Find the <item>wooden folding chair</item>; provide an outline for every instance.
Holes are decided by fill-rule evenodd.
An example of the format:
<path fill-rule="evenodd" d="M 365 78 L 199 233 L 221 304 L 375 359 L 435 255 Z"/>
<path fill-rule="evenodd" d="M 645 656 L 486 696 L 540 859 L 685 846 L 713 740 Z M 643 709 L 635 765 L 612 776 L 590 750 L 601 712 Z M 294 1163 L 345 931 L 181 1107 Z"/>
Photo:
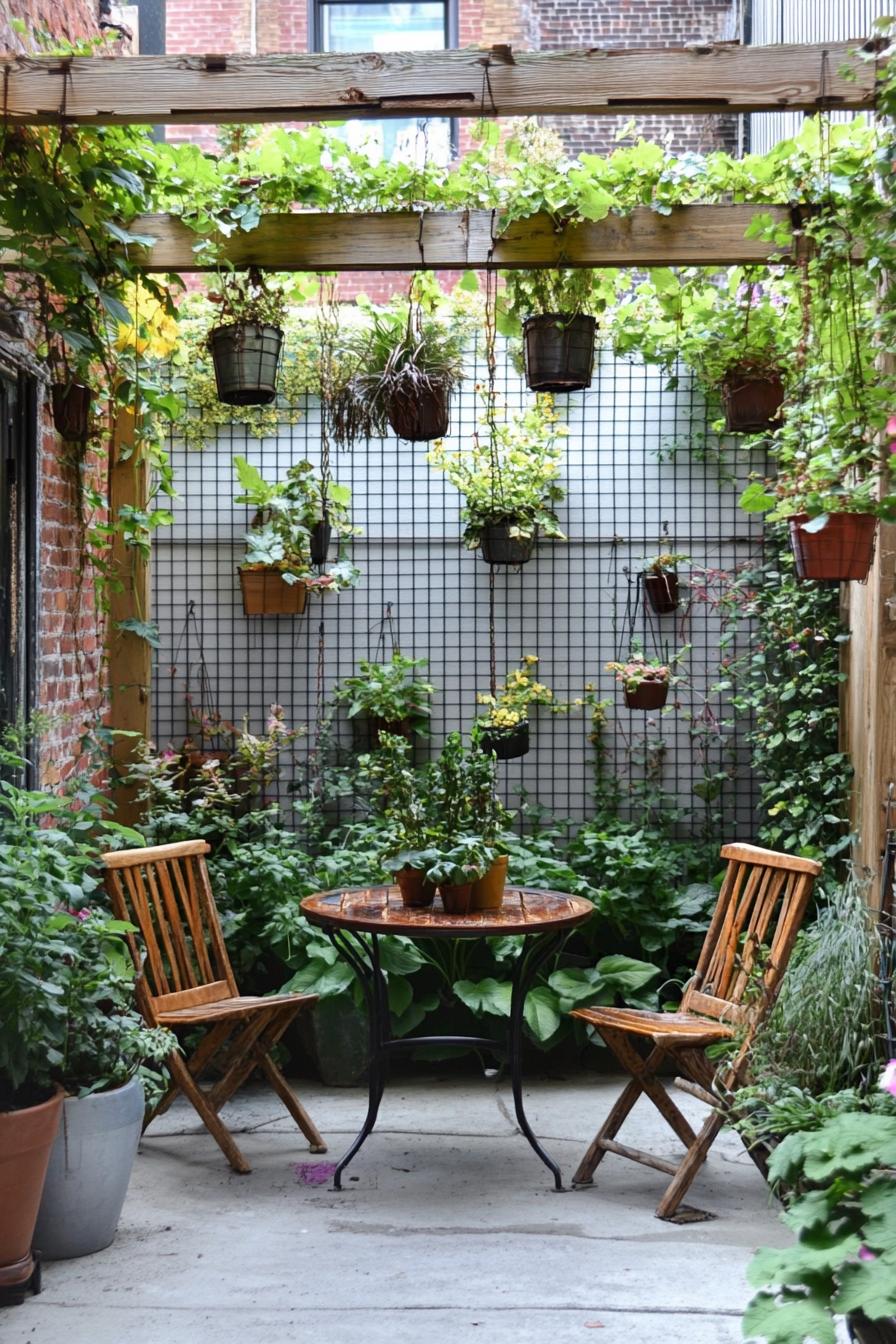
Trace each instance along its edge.
<path fill-rule="evenodd" d="M 252 1169 L 219 1116 L 219 1111 L 256 1068 L 261 1070 L 317 1154 L 326 1151 L 326 1144 L 269 1053 L 298 1012 L 316 1000 L 316 994 L 283 994 L 264 997 L 240 996 L 225 946 L 204 857 L 211 847 L 201 840 L 152 847 L 111 852 L 103 855 L 106 885 L 116 916 L 137 926 L 146 950 L 145 962 L 136 935 L 127 938 L 138 974 L 136 989 L 138 1004 L 147 1023 L 176 1029 L 205 1026 L 209 1028 L 187 1061 L 176 1050 L 168 1057 L 172 1085 L 145 1123 L 167 1110 L 180 1091 L 189 1099 L 236 1173 L 248 1173 Z M 216 1082 L 205 1091 L 197 1080 L 214 1062 L 220 1071 Z"/>
<path fill-rule="evenodd" d="M 755 1032 L 774 1002 L 820 865 L 812 860 L 785 855 L 746 844 L 728 844 L 720 852 L 728 866 L 694 976 L 687 985 L 678 1012 L 668 1013 L 609 1007 L 576 1008 L 571 1015 L 595 1027 L 631 1079 L 588 1148 L 574 1176 L 573 1185 L 591 1185 L 595 1169 L 609 1151 L 673 1176 L 655 1212 L 659 1218 L 672 1219 L 725 1121 L 725 1097 L 742 1079 Z M 677 1163 L 618 1142 L 615 1136 L 642 1092 L 652 1101 L 686 1148 L 684 1158 Z M 656 1075 L 660 1064 L 669 1058 L 676 1067 L 675 1086 L 714 1107 L 699 1133 L 695 1133 Z M 731 1058 L 719 1069 L 706 1056 L 707 1047 L 728 1040 L 734 1040 Z M 690 1209 L 679 1221 L 708 1216 Z"/>

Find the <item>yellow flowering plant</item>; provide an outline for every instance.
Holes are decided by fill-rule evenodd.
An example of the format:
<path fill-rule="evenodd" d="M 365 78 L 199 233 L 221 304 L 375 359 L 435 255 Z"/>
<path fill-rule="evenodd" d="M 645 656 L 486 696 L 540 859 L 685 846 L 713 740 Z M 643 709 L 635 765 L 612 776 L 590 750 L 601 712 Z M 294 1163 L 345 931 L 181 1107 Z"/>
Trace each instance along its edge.
<path fill-rule="evenodd" d="M 481 727 L 508 732 L 528 721 L 530 705 L 543 705 L 549 707 L 552 713 L 564 713 L 570 708 L 568 703 L 557 701 L 551 688 L 537 679 L 538 655 L 527 654 L 522 657 L 520 667 L 510 670 L 496 695 L 481 693 L 477 695 L 477 703 L 485 708 L 485 712 L 479 715 L 476 721 Z"/>
<path fill-rule="evenodd" d="M 482 531 L 487 525 L 508 524 L 511 538 L 530 539 L 537 531 L 556 540 L 566 540 L 554 508 L 565 496 L 560 484 L 562 439 L 569 433 L 559 422 L 552 395 L 540 393 L 528 408 L 507 418 L 506 409 L 492 402 L 487 389 L 478 388 L 486 409 L 469 448 L 451 452 L 438 440 L 428 454 L 427 460 L 464 494 L 462 518 L 465 525 L 464 542 L 470 550 L 479 546 Z"/>

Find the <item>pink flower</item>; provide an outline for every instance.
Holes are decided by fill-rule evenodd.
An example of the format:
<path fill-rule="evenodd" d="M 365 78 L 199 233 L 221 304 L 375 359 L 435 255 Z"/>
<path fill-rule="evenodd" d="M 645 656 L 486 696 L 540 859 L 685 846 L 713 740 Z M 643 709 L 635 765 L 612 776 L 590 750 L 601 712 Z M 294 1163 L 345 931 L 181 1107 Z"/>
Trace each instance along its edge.
<path fill-rule="evenodd" d="M 869 1250 L 866 1246 L 862 1245 L 858 1251 L 858 1258 L 863 1261 L 873 1261 L 877 1258 L 876 1254 Z"/>
<path fill-rule="evenodd" d="M 896 1097 L 896 1059 L 891 1059 L 885 1067 L 880 1079 L 879 1084 L 880 1089 L 889 1092 L 892 1096 Z"/>

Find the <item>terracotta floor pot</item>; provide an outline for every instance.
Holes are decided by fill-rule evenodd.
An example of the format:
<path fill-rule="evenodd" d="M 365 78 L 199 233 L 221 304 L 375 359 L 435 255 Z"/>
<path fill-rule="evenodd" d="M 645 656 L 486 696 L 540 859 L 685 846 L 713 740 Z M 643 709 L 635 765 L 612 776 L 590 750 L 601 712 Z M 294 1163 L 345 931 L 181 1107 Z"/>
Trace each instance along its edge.
<path fill-rule="evenodd" d="M 440 884 L 438 889 L 445 913 L 453 915 L 468 915 L 472 909 L 472 882 L 460 885 L 454 885 Z"/>
<path fill-rule="evenodd" d="M 400 890 L 404 906 L 412 907 L 427 907 L 433 903 L 435 895 L 435 884 L 424 881 L 424 875 L 422 871 L 406 866 L 395 873 L 395 880 Z"/>
<path fill-rule="evenodd" d="M 284 332 L 275 325 L 250 322 L 237 322 L 215 328 L 209 335 L 208 342 L 213 362 L 218 399 L 226 404 L 241 405 L 266 405 L 274 401 L 277 393 L 277 379 Z"/>
<path fill-rule="evenodd" d="M 0 1112 L 0 1248 L 0 1290 L 25 1289 L 36 1270 L 31 1250 L 34 1230 L 52 1148 L 62 1113 L 63 1093 L 60 1088 L 50 1099 L 38 1105 L 14 1111 Z"/>
<path fill-rule="evenodd" d="M 302 581 L 288 585 L 277 568 L 240 569 L 239 574 L 245 615 L 301 615 L 305 609 L 307 597 L 307 587 Z"/>
<path fill-rule="evenodd" d="M 669 686 L 668 682 L 645 681 L 633 690 L 624 689 L 624 696 L 627 707 L 631 709 L 650 710 L 660 709 L 665 705 L 668 697 Z"/>
<path fill-rule="evenodd" d="M 644 588 L 646 597 L 652 610 L 658 614 L 668 614 L 676 610 L 679 602 L 678 579 L 677 574 L 667 573 L 659 574 L 645 574 L 644 579 Z"/>
<path fill-rule="evenodd" d="M 770 433 L 779 425 L 778 414 L 782 405 L 784 393 L 780 376 L 770 375 L 760 377 L 747 371 L 732 370 L 722 382 L 722 394 L 727 431 L 733 433 Z"/>
<path fill-rule="evenodd" d="M 527 318 L 523 325 L 524 362 L 527 386 L 533 391 L 551 393 L 567 393 L 591 387 L 596 323 L 594 318 L 583 314 L 543 314 Z"/>
<path fill-rule="evenodd" d="M 389 424 L 398 438 L 413 442 L 425 442 L 443 438 L 448 434 L 450 424 L 448 391 L 443 384 L 436 384 L 412 397 L 395 395 L 390 400 L 387 412 Z"/>
<path fill-rule="evenodd" d="M 473 883 L 471 910 L 494 910 L 502 907 L 507 875 L 508 857 L 505 855 L 497 857 L 489 870 L 484 876 Z"/>
<path fill-rule="evenodd" d="M 507 760 L 521 757 L 528 753 L 530 747 L 529 724 L 527 720 L 510 729 L 483 729 L 480 740 L 483 751 L 494 753 L 498 760 Z"/>
<path fill-rule="evenodd" d="M 505 522 L 486 525 L 481 529 L 480 544 L 483 558 L 489 565 L 504 565 L 511 566 L 524 564 L 531 559 L 536 539 L 535 533 L 529 538 L 512 537 L 509 530 L 513 520 Z"/>
<path fill-rule="evenodd" d="M 826 525 L 817 532 L 808 532 L 803 525 L 810 521 L 807 514 L 795 515 L 788 519 L 791 547 L 795 558 L 797 575 L 803 580 L 842 581 L 866 579 L 873 559 L 877 520 L 871 514 L 830 513 Z"/>

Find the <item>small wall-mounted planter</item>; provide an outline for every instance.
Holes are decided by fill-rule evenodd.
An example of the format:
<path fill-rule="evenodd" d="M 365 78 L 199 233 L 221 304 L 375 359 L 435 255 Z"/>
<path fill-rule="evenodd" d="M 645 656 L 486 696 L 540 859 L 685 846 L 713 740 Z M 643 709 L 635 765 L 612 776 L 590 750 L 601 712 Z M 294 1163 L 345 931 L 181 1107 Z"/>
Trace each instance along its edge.
<path fill-rule="evenodd" d="M 873 560 L 877 520 L 873 514 L 830 513 L 825 525 L 817 531 L 807 531 L 805 526 L 810 520 L 807 514 L 797 514 L 788 519 L 791 547 L 795 558 L 797 575 L 801 580 L 842 581 L 865 581 Z"/>
<path fill-rule="evenodd" d="M 523 721 L 511 729 L 485 728 L 481 731 L 480 742 L 483 751 L 493 753 L 498 760 L 507 760 L 521 757 L 528 753 L 530 748 L 529 721 Z"/>
<path fill-rule="evenodd" d="M 483 558 L 490 565 L 516 566 L 526 563 L 530 560 L 535 546 L 536 536 L 535 532 L 529 537 L 513 537 L 510 532 L 512 520 L 506 522 L 484 525 L 480 535 L 480 546 Z"/>
<path fill-rule="evenodd" d="M 473 883 L 471 908 L 476 911 L 501 909 L 506 883 L 508 864 L 508 857 L 503 855 L 497 857 L 488 872 Z"/>
<path fill-rule="evenodd" d="M 631 709 L 644 710 L 654 710 L 663 708 L 667 701 L 669 689 L 669 682 L 652 681 L 648 680 L 643 682 L 634 689 L 624 688 L 624 697 L 626 706 Z"/>
<path fill-rule="evenodd" d="M 208 345 L 212 356 L 218 397 L 224 403 L 243 406 L 271 404 L 277 395 L 277 378 L 283 339 L 282 329 L 273 325 L 249 323 L 234 323 L 212 329 L 208 338 Z"/>
<path fill-rule="evenodd" d="M 300 615 L 304 612 L 307 598 L 307 587 L 303 581 L 290 584 L 285 581 L 280 570 L 273 567 L 260 567 L 252 569 L 239 568 L 239 574 L 245 615 Z"/>
<path fill-rule="evenodd" d="M 658 574 L 645 574 L 643 579 L 645 595 L 649 605 L 656 614 L 669 614 L 677 609 L 679 602 L 678 578 L 676 574 L 663 572 Z"/>
<path fill-rule="evenodd" d="M 327 522 L 322 520 L 315 524 L 310 533 L 310 556 L 312 563 L 319 566 L 326 563 L 332 536 L 332 526 Z"/>
<path fill-rule="evenodd" d="M 723 380 L 721 388 L 727 431 L 733 433 L 768 433 L 773 431 L 779 423 L 778 417 L 784 396 L 783 384 L 779 375 L 773 374 L 761 376 L 734 369 Z"/>
<path fill-rule="evenodd" d="M 448 388 L 443 384 L 435 383 L 412 397 L 395 395 L 390 398 L 387 411 L 389 424 L 398 438 L 414 442 L 426 442 L 446 437 L 450 425 Z"/>
<path fill-rule="evenodd" d="M 527 385 L 533 392 L 568 393 L 591 387 L 596 323 L 594 318 L 583 314 L 543 314 L 527 318 L 523 325 L 523 338 L 525 373 Z"/>
<path fill-rule="evenodd" d="M 92 404 L 92 389 L 88 386 L 77 383 L 60 384 L 52 384 L 51 393 L 52 411 L 54 426 L 61 438 L 67 442 L 84 442 L 89 435 Z"/>
<path fill-rule="evenodd" d="M 394 874 L 396 883 L 400 890 L 403 904 L 408 907 L 419 908 L 430 906 L 434 900 L 436 888 L 434 884 L 426 881 L 422 871 L 406 866 Z"/>

